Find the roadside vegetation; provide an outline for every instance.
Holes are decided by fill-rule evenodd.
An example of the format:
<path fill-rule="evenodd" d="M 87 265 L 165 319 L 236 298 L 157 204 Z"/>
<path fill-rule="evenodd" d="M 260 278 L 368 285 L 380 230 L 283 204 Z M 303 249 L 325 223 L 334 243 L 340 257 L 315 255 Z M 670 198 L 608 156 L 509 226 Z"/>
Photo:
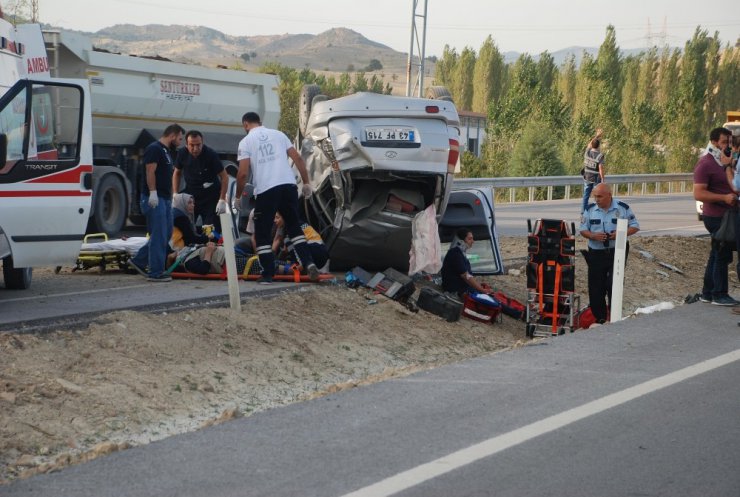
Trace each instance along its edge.
<path fill-rule="evenodd" d="M 609 26 L 596 58 L 585 52 L 579 65 L 573 55 L 559 68 L 546 50 L 536 58 L 524 53 L 513 63 L 507 64 L 490 35 L 477 53 L 467 46 L 460 52 L 448 46 L 437 63 L 434 84 L 448 87 L 458 108 L 486 114 L 488 124 L 481 159 L 468 154 L 463 156 L 462 175 L 469 177 L 535 176 L 559 174 L 577 175 L 582 165 L 583 148 L 598 127 L 603 129 L 608 174 L 690 172 L 695 164 L 698 149 L 706 145 L 709 129 L 724 124 L 727 111 L 740 108 L 740 39 L 732 46 L 698 27 L 682 49 L 654 46 L 635 56 L 621 56 L 614 26 Z M 552 155 L 547 161 L 537 159 L 541 154 Z"/>

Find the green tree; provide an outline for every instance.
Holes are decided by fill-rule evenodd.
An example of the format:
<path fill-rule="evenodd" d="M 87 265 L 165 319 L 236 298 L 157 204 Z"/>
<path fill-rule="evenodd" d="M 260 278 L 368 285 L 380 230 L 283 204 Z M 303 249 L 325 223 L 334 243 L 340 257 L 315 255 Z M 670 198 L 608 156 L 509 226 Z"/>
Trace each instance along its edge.
<path fill-rule="evenodd" d="M 371 59 L 368 65 L 366 66 L 365 71 L 370 72 L 383 69 L 383 66 L 379 60 L 375 59 Z"/>
<path fill-rule="evenodd" d="M 558 148 L 558 139 L 554 134 L 542 133 L 542 129 L 547 129 L 547 123 L 532 118 L 524 128 L 520 139 L 516 144 L 512 152 L 510 172 L 515 176 L 554 176 L 563 175 L 565 168 L 557 154 L 552 152 Z M 544 194 L 545 188 L 537 192 L 537 196 L 541 198 Z"/>
<path fill-rule="evenodd" d="M 537 64 L 538 78 L 538 84 L 542 91 L 547 92 L 551 91 L 553 88 L 558 76 L 558 70 L 554 62 L 554 58 L 546 50 L 540 54 Z"/>
<path fill-rule="evenodd" d="M 445 45 L 441 59 L 437 62 L 435 70 L 435 84 L 445 86 L 449 89 L 451 89 L 453 85 L 453 75 L 455 71 L 458 57 L 457 52 L 449 47 L 449 45 Z"/>
<path fill-rule="evenodd" d="M 366 77 L 364 72 L 360 71 L 360 72 L 355 73 L 355 79 L 352 86 L 352 93 L 363 92 L 367 92 L 369 89 L 368 81 Z"/>
<path fill-rule="evenodd" d="M 465 47 L 460 55 L 457 65 L 453 74 L 453 83 L 451 91 L 456 107 L 462 110 L 470 110 L 472 107 L 474 86 L 473 84 L 474 70 L 476 62 L 476 56 L 474 51 L 470 47 Z"/>
<path fill-rule="evenodd" d="M 559 90 L 563 96 L 564 103 L 572 109 L 574 108 L 576 99 L 576 84 L 577 70 L 575 62 L 575 57 L 572 53 L 565 61 L 559 74 Z"/>
<path fill-rule="evenodd" d="M 505 75 L 505 64 L 502 55 L 493 41 L 489 34 L 480 49 L 478 58 L 475 63 L 474 76 L 474 88 L 472 110 L 476 112 L 486 112 L 491 103 L 496 103 L 501 97 L 503 82 Z"/>

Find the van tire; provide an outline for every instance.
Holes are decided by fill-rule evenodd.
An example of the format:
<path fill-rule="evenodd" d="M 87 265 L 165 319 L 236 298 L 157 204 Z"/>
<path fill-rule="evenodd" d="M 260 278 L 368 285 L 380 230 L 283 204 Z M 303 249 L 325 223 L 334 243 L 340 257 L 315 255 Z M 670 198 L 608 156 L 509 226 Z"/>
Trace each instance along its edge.
<path fill-rule="evenodd" d="M 299 129 L 301 136 L 305 137 L 309 118 L 311 111 L 314 97 L 318 96 L 321 92 L 319 85 L 313 84 L 307 84 L 302 87 L 299 103 Z"/>
<path fill-rule="evenodd" d="M 13 262 L 12 256 L 8 256 L 3 259 L 3 276 L 6 289 L 20 290 L 24 290 L 30 287 L 32 279 L 32 268 L 15 268 Z"/>
<path fill-rule="evenodd" d="M 426 98 L 446 101 L 453 102 L 451 94 L 447 88 L 443 86 L 431 86 L 427 88 Z"/>
<path fill-rule="evenodd" d="M 127 216 L 127 203 L 125 190 L 121 181 L 113 174 L 106 174 L 100 180 L 94 190 L 94 206 L 93 213 L 88 223 L 88 232 L 105 233 L 110 237 L 115 236 L 124 228 Z"/>

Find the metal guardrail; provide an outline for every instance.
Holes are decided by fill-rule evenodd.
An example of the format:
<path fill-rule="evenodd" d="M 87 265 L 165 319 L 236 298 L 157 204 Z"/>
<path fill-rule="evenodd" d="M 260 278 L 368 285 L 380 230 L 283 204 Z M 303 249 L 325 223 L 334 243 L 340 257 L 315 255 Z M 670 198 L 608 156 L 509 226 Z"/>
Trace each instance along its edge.
<path fill-rule="evenodd" d="M 479 188 L 492 188 L 494 192 L 501 189 L 509 189 L 509 202 L 515 202 L 517 197 L 516 193 L 518 189 L 527 189 L 528 193 L 527 197 L 529 202 L 537 200 L 537 192 L 545 193 L 544 197 L 539 200 L 551 200 L 555 198 L 570 199 L 574 185 L 581 196 L 584 182 L 582 176 L 549 176 L 545 177 L 513 177 L 491 178 L 455 178 L 452 189 Z M 607 175 L 607 181 L 612 187 L 614 195 L 639 195 L 669 193 L 685 193 L 689 184 L 693 183 L 693 173 L 673 173 L 671 174 L 644 174 L 622 175 Z M 564 187 L 562 193 L 554 197 L 555 187 Z"/>

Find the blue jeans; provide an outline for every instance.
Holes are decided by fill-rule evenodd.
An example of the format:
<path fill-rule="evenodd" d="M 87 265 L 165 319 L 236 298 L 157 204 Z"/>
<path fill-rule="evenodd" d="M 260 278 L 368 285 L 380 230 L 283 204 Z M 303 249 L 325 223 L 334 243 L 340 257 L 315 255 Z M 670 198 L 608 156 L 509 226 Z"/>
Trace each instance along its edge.
<path fill-rule="evenodd" d="M 592 183 L 588 182 L 584 182 L 583 192 L 582 207 L 581 212 L 585 211 L 588 205 L 590 196 L 592 191 L 595 186 L 601 182 L 600 177 L 597 177 L 596 181 Z"/>
<path fill-rule="evenodd" d="M 137 253 L 132 262 L 142 268 L 148 267 L 148 276 L 156 278 L 161 277 L 164 273 L 167 253 L 173 228 L 172 200 L 159 195 L 159 203 L 155 208 L 151 208 L 148 203 L 149 195 L 141 195 L 140 203 L 141 211 L 146 217 L 149 234 L 149 240 Z"/>
<path fill-rule="evenodd" d="M 712 241 L 711 248 L 705 271 L 702 290 L 702 295 L 714 298 L 728 296 L 728 267 L 733 258 L 731 248 L 725 245 L 721 245 Z M 710 235 L 716 232 L 719 228 L 722 221 L 722 217 L 712 217 L 704 215 L 703 219 L 704 225 Z"/>

